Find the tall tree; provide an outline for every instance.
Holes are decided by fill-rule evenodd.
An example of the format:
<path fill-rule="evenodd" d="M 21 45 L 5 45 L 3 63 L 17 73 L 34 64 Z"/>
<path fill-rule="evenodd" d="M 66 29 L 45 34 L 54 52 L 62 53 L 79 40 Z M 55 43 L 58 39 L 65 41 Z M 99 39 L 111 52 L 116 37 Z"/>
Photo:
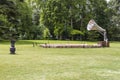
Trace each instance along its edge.
<path fill-rule="evenodd" d="M 0 24 L 1 30 L 2 30 L 0 34 L 1 36 L 1 38 L 9 38 L 10 39 L 16 36 L 17 32 L 16 28 L 17 29 L 18 20 L 18 16 L 16 15 L 20 15 L 19 14 L 16 7 L 15 3 L 12 1 L 5 0 L 3 1 L 1 0 L 0 5 L 0 18 L 1 16 L 0 20 Z"/>
<path fill-rule="evenodd" d="M 12 31 L 10 32 L 15 32 L 13 31 L 19 32 L 22 39 L 24 39 L 23 36 L 26 39 L 38 39 L 39 35 L 44 36 L 43 34 L 47 31 L 50 34 L 46 36 L 51 36 L 51 34 L 54 39 L 56 38 L 59 39 L 68 39 L 66 38 L 73 39 L 88 40 L 92 40 L 97 39 L 102 40 L 102 36 L 97 32 L 93 31 L 94 32 L 88 32 L 86 29 L 87 24 L 90 19 L 95 19 L 95 20 L 98 24 L 99 25 L 109 31 L 108 34 L 112 34 L 112 30 L 114 31 L 113 27 L 108 27 L 111 25 L 109 24 L 110 20 L 111 20 L 119 26 L 119 18 L 115 16 L 119 16 L 119 11 L 116 11 L 120 8 L 118 8 L 119 2 L 117 4 L 116 2 L 120 0 L 118 0 L 114 1 L 108 4 L 116 5 L 117 8 L 113 8 L 112 6 L 108 8 L 108 6 L 106 0 L 82 0 L 38 0 L 13 0 L 15 1 L 9 0 L 1 0 L 0 11 L 0 16 L 1 26 L 0 30 L 1 32 L 1 36 L 6 30 L 7 29 Z M 5 6 L 7 5 L 8 7 Z M 114 14 L 113 16 L 111 15 Z M 9 24 L 9 28 L 8 26 Z"/>
<path fill-rule="evenodd" d="M 13 0 L 15 1 L 9 0 L 0 0 L 1 1 L 0 6 L 0 18 L 1 16 L 0 21 L 0 28 L 1 26 L 0 30 L 2 30 L 2 32 L 0 34 L 4 36 L 0 36 L 3 38 L 6 37 L 4 38 L 9 38 L 9 39 L 11 38 L 18 37 L 20 34 L 21 36 L 24 35 L 30 31 L 32 27 L 31 28 L 32 22 L 32 17 L 30 8 L 28 6 L 24 1 L 25 0 Z"/>
<path fill-rule="evenodd" d="M 109 28 L 111 29 L 109 29 L 110 31 L 109 35 L 111 36 L 109 36 L 111 40 L 120 40 L 120 33 L 119 35 L 120 31 L 120 0 L 110 0 L 110 2 L 108 4 L 109 10 L 107 11 L 111 14 L 109 14 L 110 20 Z"/>

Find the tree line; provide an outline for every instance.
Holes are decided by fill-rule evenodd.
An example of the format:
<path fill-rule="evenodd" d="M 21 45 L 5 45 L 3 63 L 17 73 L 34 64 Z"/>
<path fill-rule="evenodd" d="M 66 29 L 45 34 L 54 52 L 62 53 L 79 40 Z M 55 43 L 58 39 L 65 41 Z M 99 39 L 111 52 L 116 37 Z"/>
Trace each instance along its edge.
<path fill-rule="evenodd" d="M 86 27 L 90 19 L 94 19 L 98 25 L 107 30 L 108 39 L 111 40 L 120 40 L 120 1 L 118 0 L 111 0 L 108 2 L 105 0 L 0 0 L 0 40 L 7 39 L 13 39 L 11 38 L 18 39 L 46 39 L 69 40 L 89 40 L 93 41 L 98 40 L 103 40 L 103 36 L 96 31 L 87 31 Z"/>

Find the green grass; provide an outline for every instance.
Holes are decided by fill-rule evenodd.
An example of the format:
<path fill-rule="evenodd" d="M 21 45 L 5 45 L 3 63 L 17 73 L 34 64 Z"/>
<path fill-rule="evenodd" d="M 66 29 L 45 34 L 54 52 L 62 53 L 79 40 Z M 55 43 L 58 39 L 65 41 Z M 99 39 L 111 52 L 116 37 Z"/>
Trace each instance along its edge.
<path fill-rule="evenodd" d="M 2 42 L 0 45 L 0 80 L 119 80 L 120 78 L 120 42 L 111 42 L 110 45 L 112 47 L 108 48 L 42 48 L 38 46 L 33 47 L 32 43 L 34 42 L 41 43 L 83 43 L 89 43 L 91 44 L 93 42 L 89 42 L 69 41 L 44 41 L 46 40 L 40 41 L 34 41 L 30 40 L 28 41 L 19 41 L 16 43 L 16 47 L 17 51 L 16 50 L 16 55 L 13 55 L 9 54 L 9 50 L 10 46 L 9 47 L 9 42 Z"/>

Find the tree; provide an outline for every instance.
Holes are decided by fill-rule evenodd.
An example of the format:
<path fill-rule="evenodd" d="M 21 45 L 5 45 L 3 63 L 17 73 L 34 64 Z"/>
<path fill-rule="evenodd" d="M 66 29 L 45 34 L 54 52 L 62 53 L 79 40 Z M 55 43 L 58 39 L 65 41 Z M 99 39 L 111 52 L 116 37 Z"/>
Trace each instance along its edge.
<path fill-rule="evenodd" d="M 28 33 L 31 33 L 33 31 L 33 27 L 31 26 L 33 26 L 32 19 L 32 11 L 30 7 L 29 9 L 29 7 L 24 0 L 13 0 L 15 1 L 9 0 L 4 0 L 6 1 L 1 1 L 0 6 L 0 18 L 1 16 L 0 21 L 1 25 L 0 23 L 1 28 L 0 30 L 2 30 L 2 34 L 1 32 L 0 35 L 4 34 L 5 35 L 7 36 L 1 36 L 2 39 L 3 38 L 10 38 L 8 39 L 15 37 L 13 36 L 19 37 L 17 36 L 21 36 L 21 38 L 27 34 L 29 36 L 25 36 L 29 39 L 30 34 Z"/>
<path fill-rule="evenodd" d="M 120 33 L 119 35 L 120 31 L 120 20 L 119 22 L 120 18 L 120 15 L 119 17 L 120 13 L 120 0 L 110 0 L 110 2 L 108 4 L 109 9 L 108 9 L 110 20 L 109 29 L 110 27 L 109 32 L 109 36 L 111 40 L 120 40 Z"/>
<path fill-rule="evenodd" d="M 115 37 L 118 38 L 117 35 L 119 31 L 119 27 L 115 27 L 116 26 L 119 26 L 119 17 L 119 0 L 111 0 L 108 7 L 106 0 L 81 0 L 13 0 L 15 1 L 9 0 L 0 0 L 0 28 L 1 33 L 0 31 L 1 37 L 5 32 L 11 32 L 12 35 L 13 33 L 13 32 L 20 35 L 21 39 L 43 39 L 44 37 L 44 31 L 48 30 L 53 39 L 63 39 L 71 39 L 90 40 L 101 40 L 103 39 L 101 35 L 97 32 L 88 32 L 86 29 L 86 27 L 90 19 L 94 19 L 98 24 L 99 25 L 107 30 L 109 35 L 111 35 L 107 37 L 112 37 L 113 31 L 117 29 L 118 31 L 114 34 L 116 34 Z M 114 26 L 114 27 L 109 27 L 110 26 Z M 8 33 L 6 33 L 7 36 Z M 112 24 L 109 23 L 111 22 Z M 94 35 L 96 36 L 91 36 Z"/>
<path fill-rule="evenodd" d="M 0 7 L 0 18 L 1 16 L 0 21 L 1 33 L 0 33 L 2 40 L 3 38 L 8 39 L 17 38 L 16 34 L 17 36 L 17 30 L 18 18 L 17 14 L 18 16 L 19 14 L 16 7 L 15 3 L 13 1 L 9 1 L 6 0 L 2 1 L 1 0 Z"/>
<path fill-rule="evenodd" d="M 30 39 L 31 38 L 31 34 L 29 33 L 31 33 L 33 29 L 32 16 L 32 12 L 31 8 L 29 8 L 28 4 L 25 2 L 17 2 L 17 6 L 18 12 L 21 14 L 18 16 L 20 23 L 19 21 L 18 29 L 21 39 Z"/>
<path fill-rule="evenodd" d="M 39 23 L 41 22 L 40 18 L 41 20 L 41 12 L 44 5 L 44 0 L 26 0 L 25 3 L 26 1 L 28 8 L 29 6 L 28 10 L 29 9 L 31 13 L 29 14 L 32 16 L 31 21 L 32 19 L 31 27 L 27 32 L 26 34 L 25 32 L 26 38 L 27 39 L 43 39 L 44 37 L 44 28 L 45 30 L 44 24 Z"/>

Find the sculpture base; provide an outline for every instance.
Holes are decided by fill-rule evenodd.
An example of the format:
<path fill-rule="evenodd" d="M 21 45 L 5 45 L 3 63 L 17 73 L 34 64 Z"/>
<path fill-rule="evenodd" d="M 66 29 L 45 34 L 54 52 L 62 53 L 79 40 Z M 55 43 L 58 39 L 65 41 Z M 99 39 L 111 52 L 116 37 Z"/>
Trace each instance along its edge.
<path fill-rule="evenodd" d="M 15 54 L 16 47 L 15 49 L 15 47 L 11 47 L 10 50 L 10 54 Z"/>
<path fill-rule="evenodd" d="M 109 41 L 101 41 L 97 43 L 99 44 L 103 47 L 110 47 L 110 45 Z"/>

